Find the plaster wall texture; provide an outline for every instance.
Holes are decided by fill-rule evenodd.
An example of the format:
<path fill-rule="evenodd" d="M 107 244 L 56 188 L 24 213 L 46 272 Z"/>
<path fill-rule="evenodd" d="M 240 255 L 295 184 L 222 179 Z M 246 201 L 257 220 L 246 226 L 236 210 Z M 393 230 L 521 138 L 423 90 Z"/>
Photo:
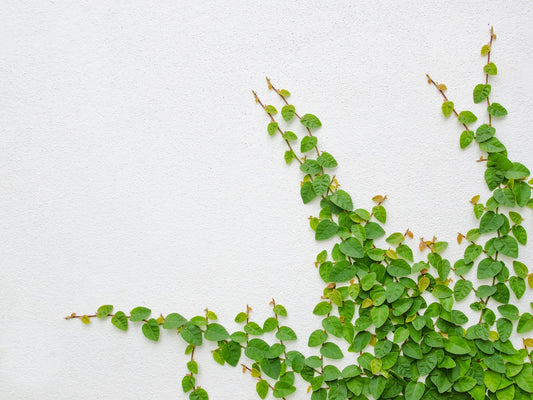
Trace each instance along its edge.
<path fill-rule="evenodd" d="M 477 148 L 459 151 L 460 124 L 440 115 L 441 96 L 426 83 L 425 72 L 448 86 L 448 93 L 459 109 L 469 109 L 482 116 L 483 106 L 472 106 L 472 88 L 483 80 L 479 49 L 488 39 L 489 23 L 494 25 L 497 36 L 492 57 L 500 72 L 491 81 L 494 100 L 506 106 L 510 115 L 495 122 L 499 137 L 507 146 L 511 158 L 533 167 L 532 7 L 530 1 L 453 1 L 445 3 L 434 1 L 271 1 L 267 2 L 103 1 L 3 1 L 0 5 L 1 56 L 0 61 L 0 263 L 2 322 L 0 333 L 0 397 L 8 399 L 147 399 L 186 398 L 179 385 L 185 369 L 184 342 L 164 331 L 158 344 L 147 341 L 136 326 L 125 334 L 102 320 L 87 325 L 62 319 L 71 312 L 88 313 L 105 303 L 127 311 L 140 304 L 150 307 L 155 314 L 179 312 L 191 318 L 209 306 L 230 329 L 235 315 L 250 303 L 259 322 L 270 316 L 269 300 L 273 297 L 290 311 L 287 322 L 301 337 L 295 347 L 305 351 L 308 334 L 321 323 L 311 312 L 324 288 L 313 265 L 315 254 L 334 243 L 316 243 L 306 217 L 317 214 L 317 204 L 302 205 L 299 195 L 300 171 L 283 163 L 284 142 L 266 135 L 266 116 L 253 101 L 250 90 L 255 88 L 266 103 L 280 104 L 266 87 L 264 75 L 291 92 L 298 111 L 318 114 L 324 126 L 317 132 L 320 148 L 331 152 L 340 163 L 335 173 L 358 207 L 370 208 L 372 195 L 387 194 L 388 232 L 412 230 L 417 238 L 434 236 L 452 243 L 445 256 L 459 259 L 465 246 L 453 245 L 456 235 L 476 225 L 468 200 L 476 193 L 487 199 Z M 197 352 L 201 371 L 199 382 L 213 399 L 254 398 L 255 380 L 237 369 L 215 365 L 207 348 Z M 533 266 L 531 248 L 521 248 L 521 260 Z M 532 296 L 530 291 L 519 305 L 522 311 L 529 309 Z M 524 212 L 526 228 L 532 229 L 530 210 Z M 304 384 L 294 399 L 306 398 Z"/>

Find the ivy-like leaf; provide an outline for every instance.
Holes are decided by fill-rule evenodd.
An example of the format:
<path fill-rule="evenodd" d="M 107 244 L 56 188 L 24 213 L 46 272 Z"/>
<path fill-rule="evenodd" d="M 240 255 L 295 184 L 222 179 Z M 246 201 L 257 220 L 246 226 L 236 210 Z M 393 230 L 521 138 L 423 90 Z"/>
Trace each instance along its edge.
<path fill-rule="evenodd" d="M 479 103 L 483 101 L 490 95 L 491 89 L 491 85 L 487 84 L 479 84 L 474 88 L 473 95 L 473 100 L 475 104 Z"/>
<path fill-rule="evenodd" d="M 462 111 L 457 117 L 459 122 L 466 125 L 473 123 L 477 120 L 477 118 L 472 112 L 468 111 Z"/>
<path fill-rule="evenodd" d="M 321 121 L 315 115 L 311 114 L 306 114 L 300 119 L 301 124 L 310 129 L 317 128 L 322 126 Z"/>
<path fill-rule="evenodd" d="M 491 105 L 487 107 L 487 110 L 489 114 L 495 117 L 499 117 L 504 116 L 508 114 L 507 110 L 500 104 L 498 103 L 492 103 Z"/>
<path fill-rule="evenodd" d="M 283 118 L 285 121 L 289 121 L 294 117 L 295 113 L 295 107 L 292 105 L 284 105 L 281 110 L 281 114 Z"/>

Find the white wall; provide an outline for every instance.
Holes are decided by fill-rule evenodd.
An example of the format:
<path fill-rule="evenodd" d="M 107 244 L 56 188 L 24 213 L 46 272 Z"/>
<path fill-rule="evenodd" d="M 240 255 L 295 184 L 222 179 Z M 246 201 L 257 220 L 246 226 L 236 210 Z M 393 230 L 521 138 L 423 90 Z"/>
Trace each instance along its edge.
<path fill-rule="evenodd" d="M 89 326 L 62 318 L 72 312 L 87 313 L 108 302 L 126 311 L 137 305 L 148 305 L 156 314 L 177 311 L 191 317 L 209 306 L 231 328 L 234 315 L 250 303 L 258 320 L 268 317 L 271 297 L 289 309 L 289 322 L 301 337 L 297 347 L 305 350 L 308 334 L 320 324 L 311 312 L 323 289 L 313 264 L 315 255 L 325 244 L 315 242 L 306 217 L 317 214 L 317 204 L 302 206 L 299 196 L 300 171 L 283 163 L 284 143 L 265 134 L 266 117 L 252 99 L 250 90 L 255 88 L 267 103 L 279 104 L 266 87 L 264 75 L 293 93 L 292 100 L 299 111 L 316 113 L 325 125 L 317 132 L 320 147 L 338 158 L 337 177 L 359 207 L 370 207 L 373 194 L 388 194 L 389 232 L 410 228 L 418 238 L 433 236 L 452 242 L 475 224 L 468 201 L 475 194 L 486 196 L 478 149 L 458 150 L 459 123 L 441 117 L 439 94 L 426 83 L 425 72 L 444 83 L 459 109 L 471 109 L 481 115 L 482 106 L 472 106 L 471 91 L 483 78 L 479 48 L 487 41 L 490 23 L 498 36 L 492 56 L 501 73 L 492 80 L 494 100 L 506 106 L 510 115 L 494 123 L 512 158 L 533 167 L 532 30 L 533 9 L 529 1 L 451 1 L 445 9 L 440 1 L 339 2 L 299 1 L 226 1 L 213 2 L 155 1 L 5 1 L 1 3 L 0 112 L 0 268 L 3 329 L 0 334 L 0 387 L 6 399 L 143 399 L 186 398 L 179 385 L 185 370 L 184 344 L 166 331 L 157 345 L 143 338 L 139 326 L 121 333 L 108 322 L 96 321 Z M 216 365 L 205 348 L 200 353 L 200 383 L 215 399 L 254 398 L 255 380 L 236 369 Z M 445 255 L 455 259 L 465 249 L 454 244 Z M 533 265 L 532 251 L 522 248 L 521 259 Z M 521 307 L 526 310 L 533 299 L 530 290 Z M 532 228 L 530 209 L 525 226 Z"/>

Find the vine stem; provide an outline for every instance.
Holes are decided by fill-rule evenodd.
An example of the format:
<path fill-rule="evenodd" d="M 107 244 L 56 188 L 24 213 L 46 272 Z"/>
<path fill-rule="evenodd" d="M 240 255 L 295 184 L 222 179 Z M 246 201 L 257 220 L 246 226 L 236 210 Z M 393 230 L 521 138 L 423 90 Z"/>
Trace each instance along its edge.
<path fill-rule="evenodd" d="M 276 121 L 272 115 L 266 111 L 266 106 L 262 103 L 257 94 L 255 91 L 252 91 L 253 94 L 256 102 L 262 107 L 270 118 L 272 122 L 276 122 Z M 299 157 L 297 157 L 290 143 L 287 139 L 284 139 L 286 143 L 290 150 L 291 151 L 292 151 L 295 156 L 295 158 L 299 163 L 301 165 L 303 164 Z M 277 129 L 283 137 L 283 132 L 279 126 L 279 124 Z"/>
<path fill-rule="evenodd" d="M 262 381 L 264 380 L 268 385 L 271 390 L 274 391 L 275 389 L 268 381 L 262 378 L 260 377 L 262 376 L 259 376 L 257 377 L 258 381 Z M 243 372 L 247 370 L 248 371 L 251 373 L 253 370 L 245 364 L 241 363 L 241 365 L 243 368 Z M 281 398 L 284 400 L 286 400 L 286 398 L 284 397 Z"/>
<path fill-rule="evenodd" d="M 266 76 L 266 80 L 268 84 L 268 88 L 273 90 L 276 92 L 286 105 L 290 105 L 286 98 L 281 92 L 281 91 L 276 88 L 271 82 L 271 80 L 267 77 Z M 317 156 L 321 156 L 319 151 L 318 146 L 315 145 L 315 148 Z M 307 131 L 309 136 L 313 136 L 310 129 L 307 127 L 305 127 Z M 295 116 L 300 120 L 302 120 L 302 118 L 295 110 Z"/>
<path fill-rule="evenodd" d="M 433 84 L 435 87 L 441 94 L 446 102 L 450 101 L 449 100 L 444 92 L 434 80 L 427 74 L 426 73 L 427 80 L 428 78 L 428 83 Z M 455 108 L 455 106 L 452 110 L 457 119 L 459 116 L 459 115 Z M 464 123 L 460 123 L 464 126 L 465 130 L 470 131 L 470 130 L 466 124 Z"/>

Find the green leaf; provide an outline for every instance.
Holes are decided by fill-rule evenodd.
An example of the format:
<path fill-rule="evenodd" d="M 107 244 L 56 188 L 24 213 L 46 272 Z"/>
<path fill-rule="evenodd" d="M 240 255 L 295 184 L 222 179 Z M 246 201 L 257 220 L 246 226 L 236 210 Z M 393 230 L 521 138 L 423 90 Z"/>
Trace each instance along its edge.
<path fill-rule="evenodd" d="M 355 258 L 363 258 L 365 253 L 361 244 L 357 239 L 353 238 L 348 238 L 347 240 L 342 242 L 339 246 L 340 251 L 344 254 L 350 257 Z"/>
<path fill-rule="evenodd" d="M 527 277 L 528 273 L 528 269 L 526 265 L 521 262 L 517 261 L 513 261 L 513 267 L 515 274 L 519 277 L 524 279 Z"/>
<path fill-rule="evenodd" d="M 489 391 L 493 392 L 493 393 L 497 391 L 500 385 L 501 380 L 502 376 L 501 375 L 488 369 L 484 371 L 483 380 L 483 382 Z"/>
<path fill-rule="evenodd" d="M 159 325 L 156 319 L 150 318 L 142 327 L 142 331 L 145 337 L 153 341 L 158 341 L 160 333 L 160 330 Z"/>
<path fill-rule="evenodd" d="M 481 55 L 483 56 L 489 54 L 491 50 L 491 48 L 489 44 L 486 44 L 482 46 L 481 51 Z"/>
<path fill-rule="evenodd" d="M 388 284 L 387 285 L 385 290 L 386 294 L 386 299 L 388 303 L 392 303 L 397 300 L 401 297 L 405 290 L 403 285 L 401 283 L 397 282 L 392 282 Z"/>
<path fill-rule="evenodd" d="M 314 181 L 312 183 L 312 187 L 316 195 L 320 196 L 326 193 L 327 190 L 329 186 L 330 180 L 330 176 L 326 174 L 322 175 L 320 175 L 315 177 Z"/>
<path fill-rule="evenodd" d="M 327 342 L 320 348 L 320 352 L 324 357 L 332 359 L 340 359 L 344 357 L 343 353 L 337 344 L 331 342 Z"/>
<path fill-rule="evenodd" d="M 486 125 L 488 124 L 482 124 L 476 131 L 476 141 L 479 143 L 484 142 L 488 140 L 493 137 L 494 137 L 496 131 L 493 127 Z"/>
<path fill-rule="evenodd" d="M 517 327 L 517 333 L 522 334 L 520 333 L 525 333 L 530 331 L 533 330 L 533 317 L 530 313 L 525 313 L 520 316 Z"/>
<path fill-rule="evenodd" d="M 206 340 L 215 341 L 220 341 L 225 340 L 229 338 L 229 334 L 225 328 L 221 325 L 216 323 L 212 323 L 207 326 L 206 332 L 205 330 L 204 336 Z"/>
<path fill-rule="evenodd" d="M 396 232 L 392 234 L 386 239 L 386 242 L 392 245 L 397 245 L 404 241 L 405 239 L 405 238 L 402 233 Z"/>
<path fill-rule="evenodd" d="M 192 360 L 187 363 L 187 368 L 189 371 L 190 372 L 194 374 L 198 374 L 198 365 L 196 361 Z"/>
<path fill-rule="evenodd" d="M 443 115 L 446 117 L 450 116 L 452 114 L 454 107 L 454 103 L 451 101 L 444 101 L 441 107 Z"/>
<path fill-rule="evenodd" d="M 523 207 L 527 205 L 531 197 L 531 187 L 525 182 L 519 182 L 521 183 L 516 183 L 513 189 L 513 192 L 516 198 L 516 203 L 517 203 L 519 207 Z"/>
<path fill-rule="evenodd" d="M 165 329 L 176 329 L 182 327 L 187 321 L 184 317 L 177 313 L 172 313 L 168 315 L 167 315 L 164 322 L 163 327 Z"/>
<path fill-rule="evenodd" d="M 462 111 L 458 116 L 458 121 L 461 123 L 466 125 L 474 122 L 478 119 L 477 118 L 472 112 L 468 111 Z"/>
<path fill-rule="evenodd" d="M 444 342 L 444 347 L 446 351 L 452 354 L 460 355 L 467 354 L 471 351 L 470 347 L 467 341 L 461 337 L 455 336 L 450 336 L 448 340 Z"/>
<path fill-rule="evenodd" d="M 383 305 L 378 307 L 374 307 L 371 311 L 371 317 L 374 324 L 376 328 L 378 328 L 382 326 L 388 319 L 389 313 L 389 309 L 387 305 Z"/>
<path fill-rule="evenodd" d="M 256 383 L 255 388 L 256 391 L 258 396 L 262 399 L 263 399 L 267 396 L 269 387 L 268 384 L 268 382 L 263 379 L 260 380 L 260 381 Z"/>
<path fill-rule="evenodd" d="M 482 298 L 491 296 L 496 293 L 497 289 L 497 287 L 490 285 L 481 285 L 478 289 L 476 293 L 476 297 Z"/>
<path fill-rule="evenodd" d="M 293 151 L 288 150 L 288 151 L 285 152 L 284 155 L 285 162 L 288 164 L 292 163 L 291 162 L 295 157 L 295 155 Z"/>
<path fill-rule="evenodd" d="M 533 369 L 530 364 L 525 364 L 521 372 L 516 376 L 515 381 L 519 388 L 529 393 L 533 393 Z"/>
<path fill-rule="evenodd" d="M 411 274 L 411 267 L 406 261 L 399 259 L 395 260 L 392 260 L 390 264 L 386 269 L 387 273 L 392 276 L 395 277 L 400 277 L 407 276 Z"/>
<path fill-rule="evenodd" d="M 491 370 L 502 374 L 506 372 L 505 364 L 501 356 L 497 354 L 495 354 L 485 357 L 484 362 L 487 367 Z"/>
<path fill-rule="evenodd" d="M 513 258 L 517 258 L 519 253 L 518 249 L 518 245 L 517 240 L 507 234 L 506 236 L 495 238 L 493 245 L 496 250 L 502 254 L 509 257 Z"/>
<path fill-rule="evenodd" d="M 457 281 L 454 287 L 454 296 L 456 301 L 459 301 L 465 298 L 469 295 L 473 288 L 473 285 L 471 281 L 461 279 Z"/>
<path fill-rule="evenodd" d="M 311 114 L 306 114 L 300 119 L 301 124 L 310 129 L 321 127 L 322 125 L 319 119 L 315 115 Z"/>
<path fill-rule="evenodd" d="M 284 105 L 281 110 L 281 114 L 283 118 L 285 121 L 289 121 L 294 117 L 295 113 L 295 107 L 292 105 Z"/>
<path fill-rule="evenodd" d="M 313 314 L 321 316 L 322 315 L 326 315 L 331 312 L 332 308 L 331 304 L 328 302 L 324 301 L 319 303 L 314 307 Z"/>
<path fill-rule="evenodd" d="M 443 241 L 438 241 L 440 242 L 435 242 L 433 245 L 433 252 L 436 253 L 440 253 L 445 250 L 448 246 L 448 243 Z"/>
<path fill-rule="evenodd" d="M 286 308 L 282 305 L 278 304 L 273 307 L 273 312 L 277 315 L 285 317 L 288 315 L 287 312 Z"/>
<path fill-rule="evenodd" d="M 295 333 L 290 327 L 286 326 L 281 326 L 277 332 L 275 337 L 279 340 L 288 341 L 296 340 L 298 338 L 297 337 Z"/>
<path fill-rule="evenodd" d="M 193 389 L 195 384 L 195 379 L 193 376 L 187 375 L 183 377 L 182 382 L 182 388 L 184 393 L 186 393 Z"/>
<path fill-rule="evenodd" d="M 501 342 L 506 342 L 510 337 L 512 333 L 513 327 L 512 322 L 508 320 L 503 318 L 499 318 L 497 321 L 497 331 L 499 335 L 499 340 L 503 341 Z"/>
<path fill-rule="evenodd" d="M 508 188 L 507 188 L 502 189 L 500 188 L 495 190 L 493 195 L 495 200 L 501 205 L 507 207 L 512 208 L 516 206 L 515 198 L 514 194 L 512 190 Z"/>
<path fill-rule="evenodd" d="M 474 261 L 478 256 L 482 254 L 483 250 L 482 246 L 474 244 L 470 244 L 465 250 L 464 255 L 464 260 L 465 264 L 468 264 Z"/>
<path fill-rule="evenodd" d="M 310 336 L 308 340 L 308 346 L 310 347 L 314 347 L 322 345 L 327 339 L 328 335 L 325 331 L 318 329 L 314 331 L 313 331 Z"/>
<path fill-rule="evenodd" d="M 432 293 L 436 298 L 440 299 L 444 299 L 452 296 L 453 295 L 453 291 L 448 287 L 441 284 L 437 284 L 434 288 L 432 292 Z"/>
<path fill-rule="evenodd" d="M 352 211 L 353 209 L 353 203 L 350 195 L 346 192 L 342 190 L 339 190 L 327 198 L 334 204 L 344 210 L 348 211 Z"/>
<path fill-rule="evenodd" d="M 271 105 L 266 105 L 265 108 L 265 110 L 268 114 L 273 115 L 277 114 L 277 111 L 275 107 Z"/>
<path fill-rule="evenodd" d="M 425 355 L 422 359 L 417 361 L 417 368 L 420 374 L 420 376 L 426 376 L 432 372 L 434 370 L 438 363 L 438 358 L 435 351 Z"/>
<path fill-rule="evenodd" d="M 244 331 L 250 335 L 258 336 L 263 334 L 263 330 L 261 328 L 257 323 L 253 322 L 248 322 L 244 327 Z"/>
<path fill-rule="evenodd" d="M 104 305 L 100 307 L 99 307 L 97 311 L 96 315 L 98 318 L 102 318 L 106 317 L 110 314 L 111 314 L 113 310 L 113 306 L 111 305 Z"/>
<path fill-rule="evenodd" d="M 275 383 L 273 392 L 273 396 L 276 398 L 282 398 L 287 396 L 295 392 L 296 388 L 291 384 L 287 382 L 281 381 L 279 381 Z"/>
<path fill-rule="evenodd" d="M 510 287 L 515 294 L 518 299 L 520 299 L 524 294 L 526 289 L 526 285 L 524 279 L 517 277 L 513 276 L 509 279 L 509 283 Z"/>
<path fill-rule="evenodd" d="M 241 345 L 233 340 L 228 342 L 223 342 L 220 347 L 221 347 L 222 356 L 227 363 L 232 366 L 235 367 L 238 363 L 241 356 Z"/>
<path fill-rule="evenodd" d="M 520 319 L 519 318 L 519 311 L 517 307 L 513 305 L 509 304 L 505 305 L 498 306 L 498 310 L 503 317 L 512 321 Z"/>
<path fill-rule="evenodd" d="M 141 321 L 147 318 L 151 314 L 151 310 L 147 308 L 143 307 L 137 307 L 132 310 L 131 309 L 130 321 L 132 322 Z"/>
<path fill-rule="evenodd" d="M 497 75 L 497 69 L 496 65 L 492 62 L 491 62 L 486 65 L 483 67 L 485 73 L 489 75 Z"/>
<path fill-rule="evenodd" d="M 492 190 L 496 189 L 503 180 L 504 178 L 504 174 L 500 171 L 495 168 L 486 168 L 485 175 L 484 174 L 485 180 L 490 190 Z"/>
<path fill-rule="evenodd" d="M 272 317 L 268 318 L 267 318 L 263 324 L 263 328 L 262 329 L 264 333 L 271 332 L 277 328 L 278 326 L 278 321 L 276 318 Z"/>
<path fill-rule="evenodd" d="M 315 236 L 315 240 L 324 240 L 328 239 L 332 237 L 337 233 L 338 229 L 338 228 L 337 224 L 329 220 L 323 220 L 321 221 L 320 221 L 316 229 Z"/>
<path fill-rule="evenodd" d="M 495 137 L 492 138 L 479 144 L 480 149 L 487 152 L 488 153 L 498 153 L 506 151 L 506 149 L 504 145 Z"/>
<path fill-rule="evenodd" d="M 384 223 L 386 222 L 387 216 L 386 209 L 381 205 L 377 205 L 379 206 L 374 206 L 372 210 L 374 216 L 379 222 Z"/>
<path fill-rule="evenodd" d="M 476 104 L 481 102 L 485 100 L 490 94 L 491 90 L 491 85 L 487 84 L 479 84 L 475 86 L 473 93 L 473 100 Z"/>
<path fill-rule="evenodd" d="M 471 144 L 474 138 L 474 132 L 469 130 L 466 130 L 462 132 L 460 136 L 460 147 L 461 149 L 465 149 L 469 145 Z"/>
<path fill-rule="evenodd" d="M 374 222 L 368 222 L 365 226 L 366 238 L 369 239 L 376 239 L 385 235 L 385 232 L 382 227 L 378 224 Z"/>
<path fill-rule="evenodd" d="M 202 344 L 203 338 L 201 329 L 197 326 L 191 322 L 185 323 L 180 332 L 181 337 L 188 343 L 194 346 L 198 346 Z"/>
<path fill-rule="evenodd" d="M 507 110 L 500 104 L 498 103 L 492 103 L 491 105 L 487 107 L 487 110 L 489 114 L 495 117 L 499 117 L 504 116 L 508 114 Z"/>
<path fill-rule="evenodd" d="M 267 381 L 265 380 L 261 380 L 257 382 L 256 387 L 256 391 L 258 395 L 261 399 L 265 399 L 268 394 L 269 389 L 269 385 Z"/>
<path fill-rule="evenodd" d="M 419 382 L 410 382 L 406 385 L 405 390 L 405 400 L 420 400 L 424 394 L 425 389 L 425 385 L 423 383 Z"/>
<path fill-rule="evenodd" d="M 125 312 L 119 311 L 115 313 L 116 314 L 112 317 L 111 321 L 114 326 L 121 330 L 126 331 L 128 327 L 128 319 L 124 313 Z"/>
<path fill-rule="evenodd" d="M 486 258 L 479 263 L 477 271 L 477 279 L 486 279 L 491 278 L 497 275 L 502 269 L 503 265 L 500 261 L 496 261 L 490 258 Z"/>
<path fill-rule="evenodd" d="M 288 141 L 294 141 L 298 140 L 298 139 L 295 133 L 291 131 L 287 131 L 282 135 L 283 139 L 284 139 Z"/>
<path fill-rule="evenodd" d="M 487 211 L 483 216 L 480 221 L 480 227 L 479 229 L 480 233 L 487 233 L 498 230 L 502 226 L 504 222 L 504 218 L 502 214 L 497 214 L 491 211 Z"/>
<path fill-rule="evenodd" d="M 313 188 L 313 184 L 309 181 L 306 181 L 300 188 L 300 193 L 303 203 L 306 204 L 312 201 L 316 196 L 316 194 Z"/>
<path fill-rule="evenodd" d="M 346 282 L 350 280 L 356 276 L 357 270 L 355 266 L 350 264 L 348 261 L 344 260 L 336 263 L 331 270 L 329 277 L 329 281 L 334 282 Z"/>
<path fill-rule="evenodd" d="M 305 136 L 302 140 L 301 142 L 300 149 L 302 153 L 304 153 L 314 149 L 317 144 L 317 138 L 313 136 Z"/>
<path fill-rule="evenodd" d="M 329 153 L 327 152 L 322 152 L 320 156 L 316 160 L 319 164 L 320 165 L 325 168 L 335 168 L 338 164 L 334 157 Z"/>
<path fill-rule="evenodd" d="M 198 388 L 192 392 L 189 396 L 189 399 L 192 400 L 208 400 L 208 395 L 206 391 L 202 388 Z"/>
<path fill-rule="evenodd" d="M 472 389 L 477 383 L 476 379 L 473 378 L 469 376 L 462 376 L 454 383 L 453 387 L 456 391 L 461 392 L 466 392 Z"/>
<path fill-rule="evenodd" d="M 267 131 L 270 136 L 273 136 L 277 131 L 279 127 L 278 123 L 276 122 L 270 122 L 267 126 Z"/>
<path fill-rule="evenodd" d="M 300 166 L 300 170 L 305 173 L 310 175 L 317 174 L 321 172 L 322 172 L 322 168 L 319 163 L 316 160 L 308 159 Z"/>
<path fill-rule="evenodd" d="M 367 291 L 371 289 L 374 285 L 376 281 L 376 273 L 372 272 L 367 274 L 362 277 L 360 281 L 361 287 L 364 291 Z"/>
<path fill-rule="evenodd" d="M 245 312 L 241 312 L 237 314 L 234 320 L 235 322 L 240 323 L 245 322 L 247 320 L 248 316 L 249 315 Z"/>

